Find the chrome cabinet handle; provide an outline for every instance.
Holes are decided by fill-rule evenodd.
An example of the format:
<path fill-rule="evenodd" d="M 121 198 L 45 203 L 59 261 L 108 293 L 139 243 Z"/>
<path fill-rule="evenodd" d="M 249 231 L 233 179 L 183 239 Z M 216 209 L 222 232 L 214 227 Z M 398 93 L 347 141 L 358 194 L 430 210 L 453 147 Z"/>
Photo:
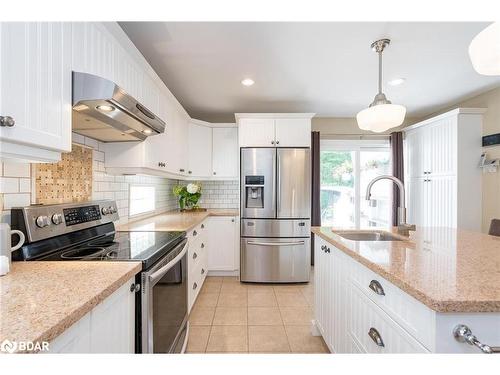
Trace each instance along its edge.
<path fill-rule="evenodd" d="M 384 290 L 380 283 L 376 280 L 371 280 L 369 284 L 369 288 L 377 294 L 380 295 L 384 296 L 385 294 Z"/>
<path fill-rule="evenodd" d="M 197 257 L 197 253 L 195 253 L 197 252 L 193 253 L 193 257 L 191 258 L 196 259 Z"/>
<path fill-rule="evenodd" d="M 197 287 L 198 286 L 196 282 L 193 284 L 193 289 L 194 291 Z"/>
<path fill-rule="evenodd" d="M 180 172 L 185 172 L 185 169 L 179 169 Z"/>
<path fill-rule="evenodd" d="M 15 119 L 10 116 L 0 116 L 0 126 L 3 127 L 13 127 L 15 124 Z"/>
<path fill-rule="evenodd" d="M 192 174 L 192 171 L 188 171 L 188 174 Z"/>
<path fill-rule="evenodd" d="M 216 175 L 216 172 L 214 170 L 213 175 Z"/>
<path fill-rule="evenodd" d="M 233 222 L 234 224 L 235 220 L 234 218 L 230 220 L 232 221 L 230 222 Z"/>
<path fill-rule="evenodd" d="M 130 287 L 130 292 L 135 293 L 135 292 L 139 292 L 141 288 L 141 285 L 139 284 L 132 283 Z"/>
<path fill-rule="evenodd" d="M 279 144 L 279 141 L 276 141 L 276 144 Z"/>
<path fill-rule="evenodd" d="M 202 268 L 201 272 L 202 276 L 205 272 L 204 268 Z"/>
<path fill-rule="evenodd" d="M 193 231 L 193 236 L 196 236 L 198 234 L 196 230 Z"/>
<path fill-rule="evenodd" d="M 459 342 L 468 344 L 476 347 L 484 353 L 489 354 L 500 353 L 500 347 L 492 347 L 486 344 L 481 343 L 477 338 L 472 332 L 468 326 L 461 324 L 458 325 L 453 328 L 453 335 L 455 339 Z"/>
<path fill-rule="evenodd" d="M 380 347 L 385 347 L 385 345 L 382 339 L 380 334 L 375 328 L 371 327 L 368 332 L 369 337 L 373 340 L 376 345 Z"/>
<path fill-rule="evenodd" d="M 271 141 L 271 144 L 274 145 L 276 143 L 273 141 Z"/>
<path fill-rule="evenodd" d="M 328 247 L 325 247 L 325 253 L 330 253 L 331 251 L 332 250 Z"/>
<path fill-rule="evenodd" d="M 290 242 L 263 242 L 253 241 L 249 241 L 246 243 L 250 245 L 267 246 L 287 246 L 304 245 L 305 243 L 305 241 Z"/>
<path fill-rule="evenodd" d="M 326 248 L 325 244 L 324 246 L 323 244 L 321 247 L 321 251 L 322 249 L 324 251 Z"/>
<path fill-rule="evenodd" d="M 203 249 L 205 246 L 203 242 L 200 247 Z"/>
<path fill-rule="evenodd" d="M 204 224 L 201 224 L 201 229 L 204 229 L 205 228 Z"/>

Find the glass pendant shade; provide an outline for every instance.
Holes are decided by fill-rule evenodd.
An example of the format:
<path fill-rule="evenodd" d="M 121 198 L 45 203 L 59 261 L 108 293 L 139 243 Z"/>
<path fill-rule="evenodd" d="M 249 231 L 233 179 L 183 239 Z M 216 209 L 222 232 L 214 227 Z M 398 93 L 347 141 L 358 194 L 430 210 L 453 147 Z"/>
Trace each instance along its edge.
<path fill-rule="evenodd" d="M 369 107 L 359 112 L 356 117 L 357 119 L 358 127 L 363 130 L 372 131 L 377 133 L 384 132 L 388 129 L 402 125 L 406 114 L 406 108 L 401 105 L 392 104 L 386 97 L 382 90 L 382 52 L 390 43 L 390 39 L 382 39 L 374 42 L 371 46 L 374 51 L 378 53 L 379 63 L 378 92 Z"/>
<path fill-rule="evenodd" d="M 406 113 L 406 109 L 403 105 L 389 104 L 378 104 L 365 109 L 359 112 L 356 117 L 359 128 L 363 130 L 373 131 L 378 133 L 383 132 L 391 128 L 399 126 L 403 123 Z"/>
<path fill-rule="evenodd" d="M 490 25 L 475 37 L 470 44 L 469 49 L 469 55 L 474 69 L 480 74 L 490 76 L 500 75 L 500 22 L 497 22 Z"/>

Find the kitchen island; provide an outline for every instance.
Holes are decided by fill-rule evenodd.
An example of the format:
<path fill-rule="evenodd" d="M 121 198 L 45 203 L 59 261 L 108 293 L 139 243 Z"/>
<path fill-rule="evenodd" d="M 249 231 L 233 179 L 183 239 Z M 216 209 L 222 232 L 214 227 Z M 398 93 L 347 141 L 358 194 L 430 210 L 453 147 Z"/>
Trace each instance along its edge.
<path fill-rule="evenodd" d="M 315 276 L 318 289 L 315 300 L 315 324 L 332 351 L 346 352 L 480 352 L 479 349 L 456 340 L 453 335 L 453 329 L 460 324 L 466 324 L 481 341 L 492 346 L 500 346 L 500 238 L 473 232 L 446 228 L 419 228 L 407 238 L 398 236 L 394 227 L 388 231 L 396 234 L 395 240 L 383 241 L 356 241 L 342 237 L 342 232 L 326 227 L 315 227 L 311 229 L 315 236 Z"/>

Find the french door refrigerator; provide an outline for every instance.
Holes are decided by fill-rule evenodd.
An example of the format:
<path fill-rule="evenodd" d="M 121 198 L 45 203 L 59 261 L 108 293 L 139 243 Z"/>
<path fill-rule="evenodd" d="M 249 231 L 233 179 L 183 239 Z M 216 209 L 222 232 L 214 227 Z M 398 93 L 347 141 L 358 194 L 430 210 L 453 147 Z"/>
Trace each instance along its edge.
<path fill-rule="evenodd" d="M 301 282 L 308 282 L 310 274 L 310 207 L 311 197 L 310 148 L 241 148 L 241 174 L 240 178 L 241 188 L 241 232 L 240 280 L 246 282 L 278 283 Z"/>

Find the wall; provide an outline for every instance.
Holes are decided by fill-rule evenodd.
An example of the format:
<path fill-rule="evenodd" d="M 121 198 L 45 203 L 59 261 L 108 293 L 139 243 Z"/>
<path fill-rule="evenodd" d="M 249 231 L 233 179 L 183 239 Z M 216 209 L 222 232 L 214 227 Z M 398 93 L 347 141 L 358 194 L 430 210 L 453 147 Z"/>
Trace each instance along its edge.
<path fill-rule="evenodd" d="M 447 105 L 446 107 L 427 117 L 427 119 L 436 115 L 458 107 L 469 108 L 486 108 L 487 112 L 484 114 L 483 127 L 483 135 L 487 135 L 491 134 L 500 133 L 500 88 L 496 88 L 480 95 L 460 102 Z M 500 218 L 500 199 L 498 199 L 500 192 L 500 172 L 488 173 L 483 174 L 482 214 L 482 231 L 487 233 L 492 218 Z M 500 145 L 483 149 L 487 152 L 488 158 L 500 158 Z M 478 154 L 478 163 L 480 156 Z"/>
<path fill-rule="evenodd" d="M 359 129 L 356 118 L 320 118 L 314 117 L 312 120 L 312 131 L 320 131 L 322 138 L 359 138 L 351 136 L 362 135 L 375 136 L 378 134 L 372 132 Z M 405 121 L 401 127 L 395 128 L 380 134 L 385 135 L 390 134 L 391 132 L 399 130 L 408 125 L 417 122 L 417 120 L 412 118 L 406 118 Z"/>
<path fill-rule="evenodd" d="M 237 181 L 201 181 L 202 185 L 202 197 L 200 200 L 200 206 L 208 208 L 228 208 L 239 209 L 239 182 Z"/>

